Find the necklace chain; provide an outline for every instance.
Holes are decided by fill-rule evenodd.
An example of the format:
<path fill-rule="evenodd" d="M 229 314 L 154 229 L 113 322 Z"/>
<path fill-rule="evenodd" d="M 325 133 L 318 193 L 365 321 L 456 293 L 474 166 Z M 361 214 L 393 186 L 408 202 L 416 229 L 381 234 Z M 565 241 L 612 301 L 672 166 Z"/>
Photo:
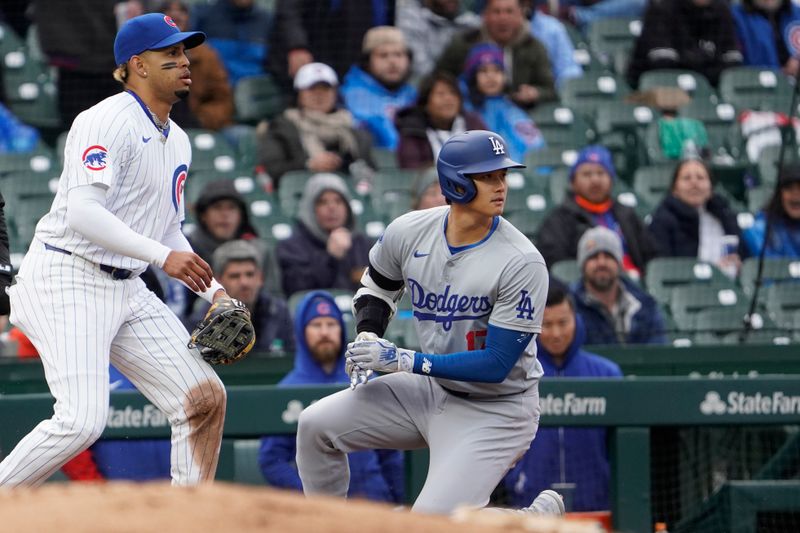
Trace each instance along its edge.
<path fill-rule="evenodd" d="M 146 106 L 150 114 L 153 121 L 156 126 L 160 131 L 163 134 L 167 128 L 167 124 L 163 123 L 159 118 L 150 108 Z"/>

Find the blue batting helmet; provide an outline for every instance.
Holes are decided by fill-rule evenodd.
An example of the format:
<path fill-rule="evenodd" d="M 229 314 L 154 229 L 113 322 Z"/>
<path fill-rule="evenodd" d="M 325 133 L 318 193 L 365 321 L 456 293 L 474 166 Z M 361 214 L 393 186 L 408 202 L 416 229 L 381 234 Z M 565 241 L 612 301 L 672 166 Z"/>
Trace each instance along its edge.
<path fill-rule="evenodd" d="M 506 144 L 503 138 L 496 133 L 484 130 L 473 130 L 455 135 L 446 141 L 441 148 L 437 162 L 437 170 L 441 189 L 444 196 L 449 200 L 456 203 L 468 203 L 474 198 L 477 192 L 475 185 L 469 175 L 510 168 L 524 168 L 524 165 L 514 161 L 506 155 Z"/>

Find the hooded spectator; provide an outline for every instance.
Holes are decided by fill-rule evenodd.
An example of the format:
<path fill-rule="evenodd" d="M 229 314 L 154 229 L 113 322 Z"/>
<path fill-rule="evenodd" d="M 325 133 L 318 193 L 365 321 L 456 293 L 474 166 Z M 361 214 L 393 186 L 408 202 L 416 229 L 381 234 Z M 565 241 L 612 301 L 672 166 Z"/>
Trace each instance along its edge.
<path fill-rule="evenodd" d="M 421 82 L 416 105 L 399 111 L 395 120 L 400 137 L 397 153 L 397 160 L 400 168 L 417 169 L 433 165 L 444 142 L 454 135 L 471 129 L 488 129 L 479 116 L 472 112 L 464 111 L 463 101 L 457 80 L 449 74 L 441 72 L 432 74 Z"/>
<path fill-rule="evenodd" d="M 606 428 L 540 427 L 530 448 L 506 476 L 504 483 L 510 495 L 512 507 L 524 507 L 543 490 L 551 489 L 554 483 L 575 483 L 570 512 L 609 510 L 610 467 L 608 457 Z M 583 349 L 586 331 L 582 318 L 576 312 L 568 288 L 556 280 L 551 279 L 542 325 L 542 332 L 537 338 L 537 357 L 544 371 L 544 378 L 622 378 L 622 372 L 616 363 Z"/>
<path fill-rule="evenodd" d="M 362 48 L 362 60 L 348 71 L 341 90 L 346 106 L 361 125 L 371 133 L 375 147 L 395 150 L 398 144 L 399 136 L 394 124 L 395 115 L 398 110 L 413 104 L 417 96 L 417 90 L 407 82 L 410 74 L 410 54 L 404 36 L 400 30 L 394 27 L 382 26 L 370 29 L 364 36 Z"/>
<path fill-rule="evenodd" d="M 295 313 L 295 334 L 297 342 L 293 369 L 280 381 L 279 386 L 290 386 L 320 384 L 345 384 L 350 382 L 345 369 L 346 334 L 342 314 L 332 296 L 325 291 L 313 291 L 302 299 Z M 352 498 L 360 497 L 383 502 L 402 503 L 404 491 L 402 452 L 394 450 L 369 450 L 348 454 L 350 481 L 348 496 Z M 302 491 L 302 485 L 295 462 L 296 450 L 295 436 L 271 436 L 262 438 L 259 456 L 259 462 L 263 475 L 270 485 L 281 488 Z"/>
<path fill-rule="evenodd" d="M 412 186 L 412 210 L 426 209 L 446 205 L 447 201 L 442 193 L 439 181 L 437 169 L 431 167 L 418 174 Z"/>
<path fill-rule="evenodd" d="M 577 258 L 578 242 L 586 230 L 595 226 L 604 226 L 609 228 L 621 238 L 623 245 L 622 265 L 624 270 L 635 275 L 643 273 L 646 263 L 657 255 L 657 246 L 646 227 L 632 208 L 621 204 L 612 197 L 612 188 L 616 175 L 610 152 L 604 146 L 592 145 L 582 149 L 570 171 L 570 192 L 561 205 L 555 208 L 544 220 L 536 233 L 535 243 L 550 267 L 560 260 Z"/>
<path fill-rule="evenodd" d="M 291 237 L 279 243 L 277 247 L 277 255 L 282 273 L 282 283 L 284 294 L 288 297 L 301 290 L 337 288 L 355 291 L 359 286 L 361 276 L 368 263 L 368 254 L 372 243 L 365 235 L 356 231 L 355 217 L 350 206 L 350 194 L 342 178 L 336 175 L 323 173 L 313 176 L 306 184 L 299 207 L 296 226 Z"/>
<path fill-rule="evenodd" d="M 529 115 L 514 103 L 505 93 L 507 81 L 504 65 L 503 51 L 494 44 L 477 44 L 470 50 L 465 63 L 463 77 L 467 87 L 468 95 L 467 108 L 477 112 L 489 130 L 499 133 L 506 141 L 509 158 L 523 162 L 527 153 L 545 147 L 545 141 L 541 133 Z"/>
<path fill-rule="evenodd" d="M 370 158 L 371 138 L 367 132 L 355 128 L 353 114 L 338 105 L 338 79 L 333 69 L 323 63 L 309 63 L 299 69 L 294 80 L 294 87 L 297 94 L 297 105 L 284 111 L 282 115 L 269 122 L 265 135 L 259 142 L 259 159 L 278 187 L 283 174 L 289 171 L 306 169 L 318 172 L 347 172 L 351 164 L 357 161 L 365 161 L 368 166 L 374 166 Z"/>

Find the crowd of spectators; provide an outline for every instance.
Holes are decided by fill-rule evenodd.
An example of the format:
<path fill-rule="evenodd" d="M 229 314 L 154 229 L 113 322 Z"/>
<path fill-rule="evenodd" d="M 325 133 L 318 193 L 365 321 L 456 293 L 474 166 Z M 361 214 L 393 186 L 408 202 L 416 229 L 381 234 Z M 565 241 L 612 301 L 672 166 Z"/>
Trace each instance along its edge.
<path fill-rule="evenodd" d="M 1 13 L 8 25 L 23 34 L 33 22 L 44 58 L 58 73 L 58 109 L 65 128 L 85 108 L 120 89 L 111 77 L 113 38 L 119 21 L 152 9 L 167 14 L 181 30 L 203 30 L 209 41 L 191 51 L 192 87 L 190 97 L 174 106 L 171 119 L 183 127 L 220 131 L 233 141 L 240 139 L 234 101 L 235 88 L 247 78 L 269 76 L 282 93 L 283 109 L 257 126 L 254 168 L 269 177 L 269 194 L 280 195 L 287 179 L 305 179 L 287 238 L 274 242 L 254 223 L 248 203 L 231 178 L 208 182 L 192 204 L 193 224 L 187 236 L 198 255 L 211 264 L 220 283 L 250 309 L 257 332 L 256 352 L 265 356 L 294 353 L 294 367 L 280 385 L 348 382 L 344 371 L 345 321 L 330 291 L 356 291 L 374 239 L 357 221 L 366 201 L 353 198 L 361 182 L 382 169 L 374 154 L 391 151 L 398 169 L 416 171 L 405 187 L 411 198 L 408 210 L 445 205 L 434 166 L 441 145 L 452 135 L 471 129 L 490 129 L 504 136 L 512 159 L 534 161 L 550 140 L 533 118 L 537 111 L 558 100 L 570 80 L 584 76 L 570 32 L 588 32 L 595 21 L 611 17 L 642 17 L 642 26 L 623 75 L 635 90 L 646 71 L 683 68 L 703 76 L 716 88 L 725 69 L 741 65 L 768 67 L 792 77 L 799 73 L 800 9 L 790 0 L 745 0 L 732 6 L 725 0 L 611 0 L 563 2 L 557 11 L 522 0 L 486 0 L 472 13 L 458 0 L 338 0 L 329 2 L 278 0 L 271 11 L 255 0 L 212 0 L 208 2 L 83 0 L 49 3 L 33 0 Z M 735 280 L 745 259 L 759 254 L 766 241 L 766 257 L 800 258 L 800 165 L 786 165 L 778 174 L 775 192 L 744 231 L 728 198 L 719 192 L 711 163 L 685 150 L 687 138 L 705 148 L 708 142 L 702 122 L 666 115 L 661 123 L 680 131 L 675 142 L 661 146 L 676 165 L 667 191 L 647 219 L 615 193 L 620 179 L 610 145 L 582 143 L 569 169 L 565 196 L 533 227 L 519 228 L 531 237 L 550 267 L 565 261 L 576 261 L 578 279 L 551 282 L 537 354 L 547 377 L 620 377 L 617 365 L 583 349 L 583 344 L 666 344 L 669 327 L 663 310 L 643 284 L 650 261 L 657 257 L 687 257 L 710 263 Z M 608 470 L 605 429 L 542 428 L 531 449 L 503 481 L 513 504 L 527 506 L 535 494 L 561 480 L 577 483 L 571 506 L 576 511 L 608 508 Z M 143 478 L 168 476 L 164 443 L 155 441 L 137 446 L 99 444 L 68 467 L 77 479 L 126 477 L 134 459 Z M 403 501 L 402 458 L 395 450 L 351 454 L 351 495 L 395 503 Z M 260 466 L 269 484 L 299 490 L 292 437 L 268 437 L 261 442 Z M 209 306 L 157 272 L 147 273 L 148 286 L 165 298 L 190 328 Z M 0 106 L 0 153 L 29 151 L 40 142 L 38 133 Z M 17 330 L 14 334 L 21 347 L 27 346 Z M 774 224 L 766 239 L 767 217 Z M 118 387 L 134 387 L 122 377 Z"/>

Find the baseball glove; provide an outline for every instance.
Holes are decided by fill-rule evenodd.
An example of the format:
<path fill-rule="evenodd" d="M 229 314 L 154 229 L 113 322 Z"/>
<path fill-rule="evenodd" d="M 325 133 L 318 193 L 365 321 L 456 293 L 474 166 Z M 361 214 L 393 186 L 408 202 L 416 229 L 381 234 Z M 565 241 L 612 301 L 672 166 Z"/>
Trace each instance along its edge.
<path fill-rule="evenodd" d="M 188 345 L 190 349 L 197 347 L 204 360 L 212 365 L 225 364 L 230 364 L 244 357 L 254 346 L 256 338 L 249 311 L 243 303 L 236 299 L 221 297 L 214 302 L 203 319 L 196 326 L 191 334 L 191 339 Z"/>

